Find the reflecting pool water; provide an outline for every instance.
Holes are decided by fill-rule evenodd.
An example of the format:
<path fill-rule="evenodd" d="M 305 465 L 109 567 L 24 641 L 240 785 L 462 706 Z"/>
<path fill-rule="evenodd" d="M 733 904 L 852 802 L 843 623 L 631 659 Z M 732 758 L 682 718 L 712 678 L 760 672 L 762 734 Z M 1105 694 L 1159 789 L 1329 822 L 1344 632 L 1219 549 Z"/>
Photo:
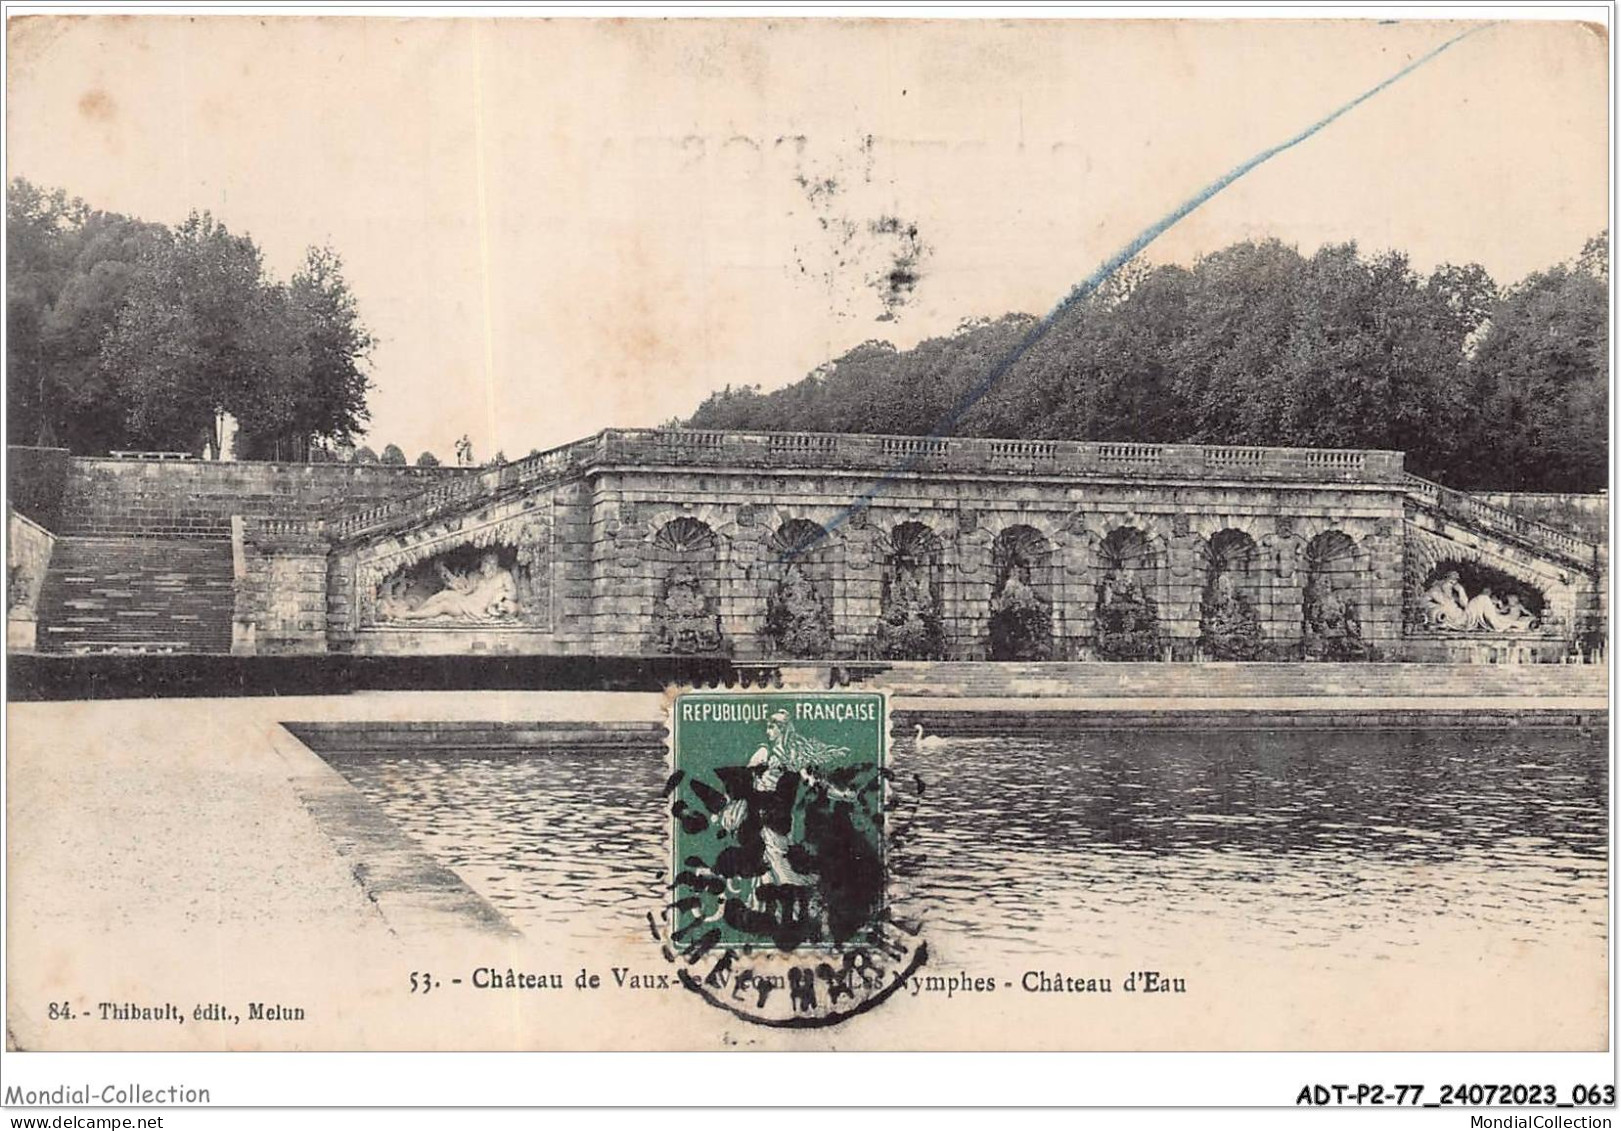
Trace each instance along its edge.
<path fill-rule="evenodd" d="M 896 863 L 897 908 L 924 921 L 931 948 L 952 962 L 993 955 L 1133 955 L 1147 939 L 1189 940 L 1219 948 L 1254 944 L 1379 959 L 1419 946 L 1439 927 L 1475 929 L 1507 942 L 1603 940 L 1606 918 L 1606 739 L 1563 731 L 1433 731 L 1091 732 L 1053 739 L 946 739 L 920 749 L 900 738 L 893 754 L 898 774 L 925 783 Z M 667 835 L 663 760 L 652 753 L 555 751 L 460 757 L 392 750 L 328 756 L 333 766 L 527 934 L 584 942 L 646 929 L 647 914 L 661 905 Z"/>

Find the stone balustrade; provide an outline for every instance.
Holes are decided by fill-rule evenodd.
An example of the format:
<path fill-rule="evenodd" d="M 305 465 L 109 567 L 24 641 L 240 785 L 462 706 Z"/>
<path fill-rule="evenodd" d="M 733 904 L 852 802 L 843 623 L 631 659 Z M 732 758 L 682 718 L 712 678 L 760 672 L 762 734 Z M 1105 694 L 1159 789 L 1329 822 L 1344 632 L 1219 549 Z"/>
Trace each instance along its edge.
<path fill-rule="evenodd" d="M 261 540 L 291 538 L 298 539 L 318 539 L 325 536 L 327 525 L 326 520 L 251 515 L 243 517 L 243 535 L 250 540 Z"/>
<path fill-rule="evenodd" d="M 358 510 L 327 524 L 326 532 L 336 540 L 352 539 L 443 507 L 559 479 L 589 467 L 609 466 L 770 468 L 864 472 L 882 476 L 908 473 L 1027 474 L 1066 478 L 1265 481 L 1398 486 L 1427 506 L 1478 522 L 1488 529 L 1559 552 L 1586 568 L 1602 568 L 1600 548 L 1578 537 L 1404 472 L 1403 453 L 1377 450 L 1284 448 L 1244 446 L 809 433 L 757 433 L 688 429 L 608 429 L 577 441 L 513 462 L 438 483 L 421 492 Z"/>
<path fill-rule="evenodd" d="M 1017 471 L 1061 477 L 1276 480 L 1310 482 L 1392 484 L 1403 475 L 1403 456 L 1399 452 L 979 438 L 799 433 L 755 433 L 678 429 L 611 429 L 567 447 L 532 458 L 532 462 L 565 453 L 575 463 L 645 464 L 655 466 L 722 466 L 869 471 L 882 474 L 912 471 L 982 473 Z"/>
<path fill-rule="evenodd" d="M 1449 514 L 1525 544 L 1560 553 L 1587 569 L 1602 568 L 1601 547 L 1570 533 L 1509 510 L 1489 504 L 1476 497 L 1404 472 L 1402 482 L 1409 494 L 1425 505 L 1444 514 Z"/>
<path fill-rule="evenodd" d="M 594 436 L 524 458 L 436 484 L 427 490 L 350 513 L 328 524 L 328 531 L 334 539 L 341 541 L 382 529 L 405 517 L 427 516 L 445 505 L 493 496 L 513 488 L 525 487 L 560 478 L 572 470 L 600 457 L 604 432 Z"/>
<path fill-rule="evenodd" d="M 124 460 L 157 461 L 182 461 L 197 460 L 201 457 L 194 453 L 177 451 L 123 450 L 114 450 L 109 453 L 110 458 Z"/>
<path fill-rule="evenodd" d="M 403 518 L 430 513 L 443 505 L 481 498 L 559 478 L 585 467 L 625 464 L 660 467 L 723 467 L 840 470 L 890 474 L 913 472 L 1049 474 L 1058 477 L 1276 480 L 1310 482 L 1390 484 L 1403 474 L 1403 454 L 1398 452 L 980 438 L 811 433 L 756 433 L 687 429 L 608 429 L 575 442 L 467 476 L 439 483 L 420 493 L 358 510 L 328 525 L 334 539 L 346 540 L 382 529 Z"/>
<path fill-rule="evenodd" d="M 1398 487 L 1424 505 L 1529 544 L 1551 550 L 1588 569 L 1602 569 L 1602 549 L 1574 535 L 1404 472 L 1402 453 L 1376 450 L 1283 448 L 1244 446 L 809 433 L 757 433 L 688 429 L 608 429 L 577 441 L 510 463 L 435 483 L 426 490 L 366 507 L 320 525 L 263 527 L 257 532 L 270 536 L 325 535 L 341 542 L 452 506 L 554 481 L 585 469 L 603 466 L 774 468 L 896 475 L 908 473 L 1025 474 L 1074 478 L 1362 484 Z"/>

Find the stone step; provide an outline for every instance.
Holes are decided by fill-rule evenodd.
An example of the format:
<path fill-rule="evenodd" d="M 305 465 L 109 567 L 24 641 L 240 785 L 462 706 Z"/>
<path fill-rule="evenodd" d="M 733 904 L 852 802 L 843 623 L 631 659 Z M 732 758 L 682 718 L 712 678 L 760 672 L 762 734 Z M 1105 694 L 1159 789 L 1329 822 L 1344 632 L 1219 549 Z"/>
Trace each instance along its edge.
<path fill-rule="evenodd" d="M 1192 665 L 1087 663 L 1057 663 L 1039 666 L 982 662 L 907 663 L 897 663 L 868 677 L 864 683 L 902 695 L 970 698 L 1049 697 L 1154 698 L 1169 695 L 1282 698 L 1313 696 L 1570 696 L 1601 697 L 1607 693 L 1607 669 L 1601 665 L 1557 665 L 1299 664 Z M 1178 672 L 1197 672 L 1197 678 L 1178 679 Z"/>
<path fill-rule="evenodd" d="M 468 756 L 516 755 L 564 750 L 630 749 L 665 750 L 665 728 L 661 722 L 641 721 L 538 721 L 522 723 L 446 722 L 370 722 L 365 724 L 288 722 L 283 724 L 294 735 L 321 754 L 384 754 L 402 751 L 458 754 Z"/>
<path fill-rule="evenodd" d="M 43 652 L 229 652 L 234 593 L 230 544 L 174 539 L 130 539 L 59 537 L 40 593 L 38 645 Z"/>

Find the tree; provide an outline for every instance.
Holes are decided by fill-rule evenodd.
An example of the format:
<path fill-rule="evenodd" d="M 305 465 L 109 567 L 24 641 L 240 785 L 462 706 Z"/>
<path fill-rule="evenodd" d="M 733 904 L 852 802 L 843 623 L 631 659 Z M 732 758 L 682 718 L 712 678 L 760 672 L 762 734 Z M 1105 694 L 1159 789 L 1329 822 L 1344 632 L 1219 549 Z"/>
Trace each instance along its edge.
<path fill-rule="evenodd" d="M 423 451 L 416 460 L 416 466 L 422 468 L 432 468 L 440 466 L 440 462 L 436 456 L 430 451 Z"/>
<path fill-rule="evenodd" d="M 1298 251 L 1275 240 L 1238 243 L 1200 260 L 1192 270 L 1185 316 L 1170 349 L 1169 364 L 1182 418 L 1179 439 L 1222 444 L 1258 444 L 1287 443 L 1287 398 L 1278 395 L 1286 381 L 1283 372 L 1296 319 L 1296 297 L 1305 283 L 1309 267 Z"/>
<path fill-rule="evenodd" d="M 1165 441 L 1181 438 L 1188 431 L 1187 413 L 1176 382 L 1175 349 L 1186 320 L 1193 276 L 1180 266 L 1124 271 L 1099 293 L 1073 307 L 1021 361 L 1014 373 L 1029 374 L 1020 412 L 1029 414 L 1036 424 L 1031 434 L 1039 437 Z M 1006 435 L 1021 434 L 1010 419 Z"/>
<path fill-rule="evenodd" d="M 354 452 L 352 462 L 356 464 L 379 464 L 379 458 L 375 452 L 368 446 L 363 445 Z"/>
<path fill-rule="evenodd" d="M 1274 382 L 1283 411 L 1279 432 L 1291 446 L 1389 448 L 1407 452 L 1410 469 L 1426 476 L 1445 474 L 1457 449 L 1457 425 L 1467 409 L 1461 393 L 1465 338 L 1478 316 L 1454 309 L 1456 293 L 1443 284 L 1431 287 L 1411 270 L 1404 256 L 1393 252 L 1364 261 L 1349 244 L 1322 248 L 1309 262 L 1301 277 L 1285 355 Z"/>
<path fill-rule="evenodd" d="M 99 368 L 101 344 L 116 319 L 144 251 L 162 236 L 162 227 L 95 210 L 59 190 L 47 192 L 19 178 L 11 182 L 7 198 L 7 397 L 9 442 L 24 444 L 60 444 L 78 452 L 99 453 L 130 446 L 125 422 L 126 408 L 123 394 Z"/>
<path fill-rule="evenodd" d="M 145 254 L 112 330 L 102 344 L 102 371 L 128 395 L 128 427 L 134 441 L 148 448 L 198 451 L 207 441 L 221 444 L 220 421 L 226 413 L 236 416 L 246 437 L 262 431 L 264 420 L 286 412 L 287 359 L 277 356 L 271 344 L 285 333 L 284 315 L 264 282 L 261 253 L 249 238 L 235 236 L 208 214 L 195 214 Z"/>
<path fill-rule="evenodd" d="M 1469 433 L 1471 458 L 1459 469 L 1458 485 L 1529 491 L 1598 491 L 1608 482 L 1608 300 L 1607 235 L 1592 239 L 1574 266 L 1560 265 L 1528 277 L 1498 301 L 1470 366 L 1470 395 L 1479 408 Z"/>
<path fill-rule="evenodd" d="M 1606 230 L 1586 240 L 1573 268 L 1578 272 L 1587 275 L 1607 285 L 1609 279 L 1609 234 Z"/>
<path fill-rule="evenodd" d="M 239 451 L 248 458 L 303 459 L 315 439 L 344 441 L 361 429 L 369 418 L 365 397 L 371 384 L 362 368 L 375 341 L 360 320 L 354 300 L 341 273 L 341 259 L 329 249 L 309 248 L 303 265 L 286 286 L 266 283 L 261 341 L 264 352 L 262 378 L 245 390 L 236 412 L 241 428 Z"/>
<path fill-rule="evenodd" d="M 1471 264 L 1461 267 L 1445 263 L 1432 273 L 1426 285 L 1446 307 L 1453 320 L 1453 330 L 1463 342 L 1466 355 L 1473 353 L 1472 342 L 1486 326 L 1499 296 L 1497 287 L 1482 266 Z"/>
<path fill-rule="evenodd" d="M 380 462 L 385 465 L 396 466 L 407 466 L 407 458 L 401 448 L 391 443 L 385 446 L 380 458 Z"/>
<path fill-rule="evenodd" d="M 239 454 L 248 458 L 307 458 L 314 440 L 340 446 L 367 421 L 365 361 L 373 344 L 331 249 L 310 249 L 300 269 L 286 285 L 268 278 L 253 240 L 233 234 L 207 214 L 194 213 L 175 230 L 96 210 L 58 190 L 46 192 L 21 179 L 10 182 L 7 203 L 7 347 L 9 440 L 20 443 L 62 443 L 81 453 L 135 447 L 197 451 L 207 442 L 218 444 L 225 414 L 237 419 Z"/>
<path fill-rule="evenodd" d="M 360 320 L 356 301 L 343 276 L 341 258 L 330 248 L 308 248 L 303 266 L 293 277 L 287 290 L 293 338 L 286 350 L 303 361 L 305 369 L 297 377 L 300 396 L 289 428 L 296 437 L 346 438 L 361 430 L 370 418 L 365 399 L 371 384 L 363 368 L 376 341 Z"/>
<path fill-rule="evenodd" d="M 1504 293 L 1478 264 L 1443 264 L 1425 278 L 1397 251 L 1367 257 L 1353 244 L 1325 246 L 1308 257 L 1276 240 L 1237 243 L 1184 267 L 1130 264 L 1088 297 L 1069 306 L 1033 345 L 1022 348 L 1036 321 L 1027 314 L 976 320 L 901 352 L 882 340 L 863 343 L 783 389 L 727 388 L 701 403 L 686 425 L 701 428 L 926 433 L 937 427 L 960 435 L 1225 444 L 1380 448 L 1404 451 L 1411 471 L 1463 488 L 1592 491 L 1604 486 L 1607 451 L 1608 234 L 1589 240 L 1574 261 L 1531 276 Z"/>

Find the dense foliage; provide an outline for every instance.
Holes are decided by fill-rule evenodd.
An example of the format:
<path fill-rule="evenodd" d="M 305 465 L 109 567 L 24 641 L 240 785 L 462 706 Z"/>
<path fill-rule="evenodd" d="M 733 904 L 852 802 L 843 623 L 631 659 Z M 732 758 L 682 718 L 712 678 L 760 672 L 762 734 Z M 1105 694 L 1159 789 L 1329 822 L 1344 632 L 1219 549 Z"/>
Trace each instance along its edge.
<path fill-rule="evenodd" d="M 174 229 L 96 210 L 59 190 L 49 193 L 21 179 L 10 182 L 7 200 L 8 442 L 65 446 L 80 454 L 125 449 L 200 451 L 205 443 L 220 444 L 219 425 L 226 413 L 237 421 L 237 453 L 244 458 L 304 458 L 312 444 L 346 442 L 367 420 L 365 361 L 372 345 L 333 251 L 311 248 L 298 272 L 285 284 L 268 277 L 254 241 L 233 234 L 207 214 L 194 214 Z"/>
<path fill-rule="evenodd" d="M 1235 244 L 1188 267 L 1130 267 L 1094 296 L 1071 307 L 947 431 L 959 435 L 1223 444 L 1381 448 L 1406 451 L 1409 470 L 1462 488 L 1596 492 L 1607 485 L 1607 234 L 1590 240 L 1580 257 L 1501 291 L 1480 266 L 1442 266 L 1425 278 L 1398 252 L 1364 258 L 1354 244 L 1327 246 L 1309 257 L 1276 241 Z M 949 420 L 998 362 L 1039 326 L 1029 315 L 1007 315 L 901 351 L 882 341 L 865 342 L 785 389 L 730 388 L 709 397 L 685 424 L 697 428 L 927 434 Z"/>

